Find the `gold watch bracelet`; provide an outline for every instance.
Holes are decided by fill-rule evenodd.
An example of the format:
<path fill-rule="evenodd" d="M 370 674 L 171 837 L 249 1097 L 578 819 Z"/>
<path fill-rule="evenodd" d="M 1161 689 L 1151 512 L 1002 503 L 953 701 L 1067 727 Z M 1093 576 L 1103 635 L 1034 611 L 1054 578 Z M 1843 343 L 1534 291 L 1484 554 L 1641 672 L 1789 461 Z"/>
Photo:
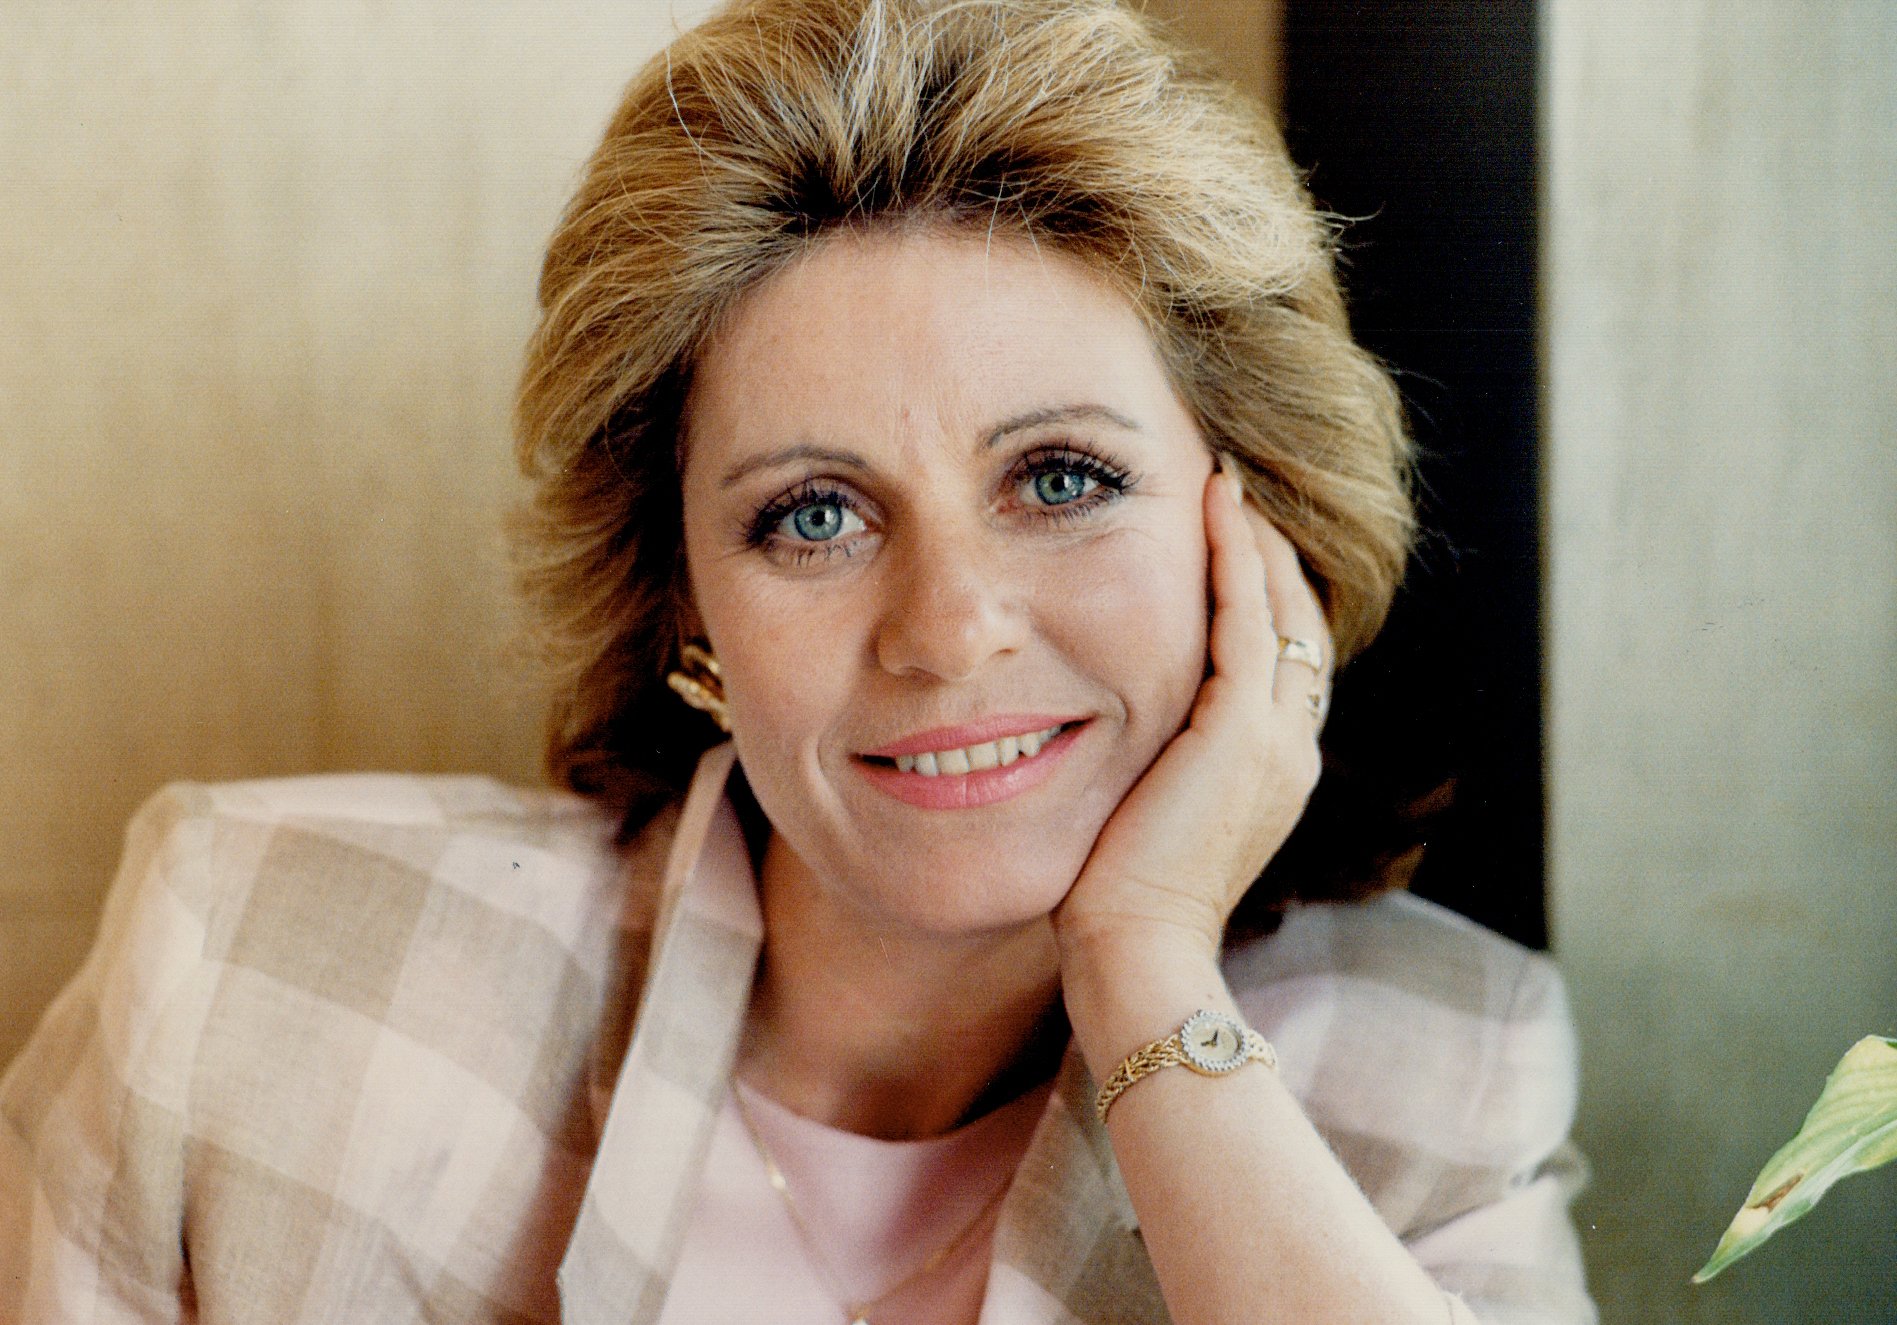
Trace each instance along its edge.
<path fill-rule="evenodd" d="M 1135 1083 L 1167 1067 L 1183 1066 L 1201 1075 L 1224 1076 L 1251 1062 L 1261 1062 L 1274 1070 L 1278 1063 L 1275 1049 L 1263 1036 L 1227 1014 L 1203 1009 L 1194 1013 L 1172 1034 L 1143 1046 L 1126 1057 L 1101 1086 L 1095 1100 L 1097 1116 L 1104 1125 L 1110 1105 Z"/>

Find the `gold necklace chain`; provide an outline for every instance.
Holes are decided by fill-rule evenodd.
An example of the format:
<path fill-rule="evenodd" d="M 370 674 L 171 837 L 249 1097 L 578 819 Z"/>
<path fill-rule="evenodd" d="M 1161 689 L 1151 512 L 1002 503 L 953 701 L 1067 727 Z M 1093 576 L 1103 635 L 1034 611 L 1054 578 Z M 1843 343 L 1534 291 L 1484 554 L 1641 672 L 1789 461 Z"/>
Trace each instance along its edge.
<path fill-rule="evenodd" d="M 869 1312 L 940 1267 L 975 1233 L 1008 1190 L 1009 1182 L 1005 1177 L 968 1223 L 894 1284 L 867 1300 L 853 1303 L 840 1289 L 832 1266 L 824 1256 L 791 1191 L 786 1176 L 762 1136 L 734 1083 L 731 1098 L 740 1120 L 763 1164 L 770 1186 L 779 1194 L 810 1260 L 830 1295 L 843 1305 L 849 1325 L 870 1325 Z"/>

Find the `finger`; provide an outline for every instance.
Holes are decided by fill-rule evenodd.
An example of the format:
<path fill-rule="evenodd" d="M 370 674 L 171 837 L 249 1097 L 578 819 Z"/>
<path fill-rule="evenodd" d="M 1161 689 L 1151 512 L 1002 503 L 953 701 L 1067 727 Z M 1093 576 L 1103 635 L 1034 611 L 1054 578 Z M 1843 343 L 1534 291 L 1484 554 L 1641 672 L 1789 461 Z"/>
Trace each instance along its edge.
<path fill-rule="evenodd" d="M 1273 698 L 1276 703 L 1293 705 L 1321 722 L 1334 664 L 1334 647 L 1322 607 L 1302 569 L 1295 550 L 1287 537 L 1260 513 L 1247 509 L 1248 522 L 1266 570 L 1268 596 L 1277 631 L 1274 646 Z"/>
<path fill-rule="evenodd" d="M 1213 474 L 1206 490 L 1206 516 L 1212 608 L 1208 647 L 1214 676 L 1240 683 L 1249 678 L 1264 697 L 1269 695 L 1277 638 L 1269 599 L 1264 590 L 1267 572 L 1259 545 L 1248 528 L 1236 475 L 1227 470 Z"/>
<path fill-rule="evenodd" d="M 1316 646 L 1317 660 L 1305 664 L 1315 672 L 1326 673 L 1330 670 L 1334 656 L 1329 627 L 1316 593 L 1305 576 L 1294 547 L 1286 536 L 1261 515 L 1249 512 L 1252 531 L 1264 566 L 1272 617 L 1281 636 L 1306 641 Z"/>

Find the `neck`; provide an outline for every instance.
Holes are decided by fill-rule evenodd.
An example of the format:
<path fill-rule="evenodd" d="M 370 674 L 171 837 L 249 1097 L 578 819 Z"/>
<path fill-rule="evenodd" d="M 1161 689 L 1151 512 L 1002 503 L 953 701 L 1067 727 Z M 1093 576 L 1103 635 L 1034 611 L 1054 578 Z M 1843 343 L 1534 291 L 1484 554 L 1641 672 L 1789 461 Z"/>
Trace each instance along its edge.
<path fill-rule="evenodd" d="M 805 1117 L 851 1132 L 888 1139 L 910 1139 L 941 1134 L 1004 1103 L 1051 1075 L 1068 1038 L 1059 995 L 1058 953 L 1047 921 L 973 936 L 924 934 L 857 913 L 828 892 L 775 837 L 766 851 L 760 882 L 766 940 L 738 1070 L 748 1083 Z"/>

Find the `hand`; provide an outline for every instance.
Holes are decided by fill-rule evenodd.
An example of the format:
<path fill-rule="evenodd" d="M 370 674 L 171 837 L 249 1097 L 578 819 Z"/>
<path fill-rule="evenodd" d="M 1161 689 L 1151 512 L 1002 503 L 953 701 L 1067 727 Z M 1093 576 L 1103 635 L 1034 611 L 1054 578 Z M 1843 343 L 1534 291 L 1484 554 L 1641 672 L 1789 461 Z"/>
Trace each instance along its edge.
<path fill-rule="evenodd" d="M 1064 953 L 1099 944 L 1116 947 L 1182 938 L 1214 957 L 1232 909 L 1302 815 L 1320 771 L 1312 693 L 1327 696 L 1334 651 L 1323 613 L 1287 538 L 1242 500 L 1236 476 L 1222 469 L 1208 479 L 1205 495 L 1210 594 L 1209 669 L 1183 729 L 1172 739 L 1103 826 L 1081 875 L 1052 918 Z M 1317 642 L 1324 663 L 1316 676 L 1309 664 L 1279 657 L 1278 636 Z"/>

